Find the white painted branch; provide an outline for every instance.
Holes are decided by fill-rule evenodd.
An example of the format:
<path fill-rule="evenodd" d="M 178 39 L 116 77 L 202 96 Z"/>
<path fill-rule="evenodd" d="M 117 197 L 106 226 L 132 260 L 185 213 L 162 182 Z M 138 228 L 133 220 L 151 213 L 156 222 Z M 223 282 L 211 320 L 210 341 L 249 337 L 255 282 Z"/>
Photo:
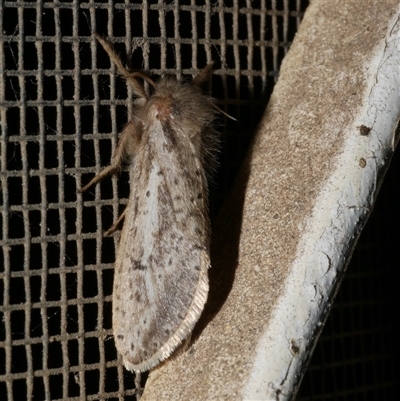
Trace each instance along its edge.
<path fill-rule="evenodd" d="M 142 400 L 289 400 L 294 398 L 311 353 L 339 285 L 357 238 L 370 212 L 395 142 L 393 138 L 400 116 L 400 6 L 398 1 L 365 1 L 313 1 L 309 7 L 295 40 L 281 68 L 281 74 L 258 132 L 233 192 L 216 225 L 213 241 L 212 268 L 210 272 L 211 291 L 207 308 L 195 334 L 195 342 L 190 348 L 151 373 Z"/>

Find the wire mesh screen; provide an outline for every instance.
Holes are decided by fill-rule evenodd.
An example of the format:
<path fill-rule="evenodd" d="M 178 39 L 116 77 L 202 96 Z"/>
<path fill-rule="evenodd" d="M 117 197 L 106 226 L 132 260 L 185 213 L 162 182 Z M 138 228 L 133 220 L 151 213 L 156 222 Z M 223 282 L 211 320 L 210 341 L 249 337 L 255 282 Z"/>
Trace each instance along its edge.
<path fill-rule="evenodd" d="M 118 77 L 105 52 L 96 42 L 93 32 L 109 37 L 129 68 L 145 70 L 154 76 L 171 74 L 181 78 L 193 75 L 211 61 L 216 61 L 211 94 L 221 102 L 220 107 L 239 121 L 233 122 L 221 118 L 222 144 L 220 164 L 211 193 L 211 213 L 215 215 L 233 181 L 252 134 L 263 112 L 278 73 L 280 62 L 287 51 L 307 5 L 307 1 L 77 1 L 0 2 L 1 144 L 1 278 L 2 292 L 0 344 L 0 398 L 12 400 L 103 399 L 135 399 L 134 378 L 118 361 L 112 335 L 111 310 L 113 267 L 117 237 L 104 238 L 103 231 L 109 228 L 125 205 L 129 190 L 129 178 L 126 172 L 119 178 L 110 179 L 83 195 L 76 192 L 109 162 L 118 140 L 118 135 L 131 112 L 132 93 Z"/>
<path fill-rule="evenodd" d="M 129 188 L 128 173 L 106 180 L 83 196 L 76 192 L 109 162 L 121 131 L 131 111 L 133 94 L 118 77 L 106 54 L 96 43 L 93 32 L 109 37 L 126 63 L 133 69 L 143 69 L 155 77 L 171 73 L 179 78 L 190 77 L 211 61 L 216 62 L 211 89 L 221 108 L 239 121 L 235 122 L 221 117 L 222 146 L 219 167 L 211 187 L 211 215 L 216 214 L 231 186 L 253 133 L 264 110 L 278 73 L 280 64 L 291 43 L 308 3 L 304 0 L 236 1 L 144 1 L 76 1 L 0 2 L 0 85 L 1 153 L 0 282 L 2 295 L 0 341 L 0 399 L 16 400 L 119 399 L 135 399 L 134 376 L 124 369 L 117 357 L 112 335 L 111 310 L 113 267 L 118 236 L 104 237 L 103 232 L 110 227 L 126 204 Z M 311 368 L 302 397 L 315 393 L 316 368 Z M 344 343 L 354 333 L 334 337 L 331 342 Z M 380 303 L 370 293 L 365 295 L 368 304 Z M 375 270 L 359 274 L 375 276 Z M 308 399 L 351 399 L 353 398 L 307 398 Z M 346 319 L 358 319 L 355 314 Z"/>

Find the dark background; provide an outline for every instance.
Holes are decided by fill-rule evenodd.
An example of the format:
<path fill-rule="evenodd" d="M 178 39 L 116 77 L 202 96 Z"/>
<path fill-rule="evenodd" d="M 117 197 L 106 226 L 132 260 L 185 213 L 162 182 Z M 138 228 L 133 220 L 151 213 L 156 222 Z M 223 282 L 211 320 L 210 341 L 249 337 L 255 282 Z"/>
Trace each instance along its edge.
<path fill-rule="evenodd" d="M 308 1 L 224 1 L 223 7 L 218 3 L 196 2 L 197 8 L 188 1 L 166 2 L 160 7 L 156 1 L 142 2 L 100 1 L 92 2 L 44 2 L 1 2 L 1 39 L 0 71 L 4 83 L 1 95 L 1 217 L 0 289 L 2 298 L 0 336 L 0 399 L 18 400 L 31 399 L 134 399 L 134 377 L 118 362 L 111 329 L 111 306 L 115 237 L 104 238 L 102 232 L 111 226 L 124 206 L 129 193 L 128 174 L 124 171 L 119 179 L 109 179 L 82 196 L 76 191 L 108 163 L 120 132 L 127 120 L 130 95 L 124 82 L 113 75 L 107 54 L 95 42 L 92 32 L 111 37 L 117 51 L 131 68 L 144 70 L 156 77 L 166 73 L 189 78 L 212 59 L 216 62 L 211 94 L 220 101 L 220 107 L 238 121 L 220 117 L 221 145 L 218 170 L 211 185 L 210 214 L 215 217 L 230 189 L 278 77 L 280 64 L 292 41 Z M 374 210 L 357 246 L 340 290 L 299 391 L 298 400 L 394 400 L 399 376 L 395 323 L 398 316 L 397 284 L 399 280 L 397 251 L 400 196 L 397 179 L 400 168 L 400 156 L 396 152 Z M 262 15 L 266 25 L 262 30 Z"/>

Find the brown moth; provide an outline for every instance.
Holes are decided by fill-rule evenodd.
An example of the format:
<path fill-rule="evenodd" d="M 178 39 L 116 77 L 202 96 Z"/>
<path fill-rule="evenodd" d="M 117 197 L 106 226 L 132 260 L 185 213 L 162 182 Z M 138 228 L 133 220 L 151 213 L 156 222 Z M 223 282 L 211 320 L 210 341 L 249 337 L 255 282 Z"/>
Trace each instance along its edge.
<path fill-rule="evenodd" d="M 116 347 L 127 369 L 138 372 L 147 371 L 164 360 L 189 336 L 203 309 L 208 295 L 208 282 L 210 227 L 208 212 L 208 188 L 207 179 L 215 164 L 215 153 L 218 141 L 214 125 L 216 107 L 212 99 L 201 93 L 200 85 L 208 79 L 212 72 L 212 65 L 206 66 L 191 83 L 179 82 L 170 77 L 154 82 L 142 72 L 130 72 L 123 65 L 120 59 L 108 42 L 96 35 L 98 40 L 132 89 L 136 98 L 134 110 L 121 135 L 119 143 L 110 165 L 93 178 L 81 191 L 85 191 L 108 175 L 118 173 L 124 163 L 128 162 L 133 179 L 127 208 L 106 234 L 110 234 L 124 220 L 115 266 L 113 297 L 113 328 Z M 149 97 L 138 79 L 146 80 L 153 88 Z"/>

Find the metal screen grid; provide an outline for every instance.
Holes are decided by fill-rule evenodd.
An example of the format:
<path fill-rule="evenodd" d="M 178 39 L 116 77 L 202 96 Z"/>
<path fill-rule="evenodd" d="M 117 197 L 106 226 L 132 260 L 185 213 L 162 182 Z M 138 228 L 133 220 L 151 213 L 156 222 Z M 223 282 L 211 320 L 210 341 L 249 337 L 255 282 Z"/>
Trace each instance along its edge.
<path fill-rule="evenodd" d="M 118 360 L 112 337 L 111 308 L 113 265 L 117 237 L 104 238 L 103 233 L 116 219 L 124 205 L 129 191 L 127 174 L 107 180 L 85 195 L 76 191 L 109 161 L 117 143 L 118 135 L 132 110 L 131 92 L 115 74 L 106 54 L 91 34 L 97 32 L 110 38 L 126 63 L 155 75 L 172 74 L 181 77 L 194 74 L 212 60 L 216 61 L 211 94 L 221 101 L 221 107 L 239 120 L 237 124 L 226 119 L 220 165 L 212 190 L 211 207 L 215 214 L 229 189 L 272 89 L 280 63 L 289 46 L 306 6 L 306 1 L 191 1 L 178 2 L 76 1 L 1 2 L 0 35 L 1 197 L 1 245 L 0 280 L 2 294 L 0 344 L 0 393 L 2 399 L 17 400 L 134 399 L 134 377 L 124 369 Z"/>

